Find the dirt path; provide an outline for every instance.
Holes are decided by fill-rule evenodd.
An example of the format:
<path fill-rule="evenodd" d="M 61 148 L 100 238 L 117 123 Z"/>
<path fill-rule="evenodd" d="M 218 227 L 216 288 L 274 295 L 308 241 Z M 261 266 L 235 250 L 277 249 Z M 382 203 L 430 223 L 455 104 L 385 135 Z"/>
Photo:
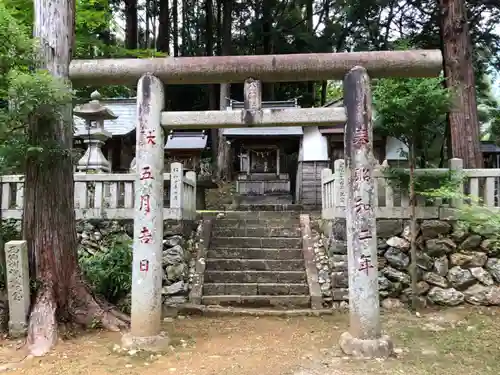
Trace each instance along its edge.
<path fill-rule="evenodd" d="M 361 362 L 347 359 L 337 349 L 338 336 L 344 331 L 347 323 L 347 315 L 320 317 L 296 317 L 288 319 L 261 317 L 208 318 L 200 317 L 188 317 L 164 324 L 172 339 L 172 350 L 156 358 L 140 353 L 133 355 L 115 352 L 113 348 L 120 341 L 120 335 L 106 332 L 91 332 L 73 339 L 61 342 L 50 356 L 34 360 L 21 369 L 11 371 L 10 374 L 50 375 L 64 374 L 79 375 L 129 374 L 154 375 L 160 374 L 207 375 L 211 374 L 226 375 L 360 375 L 369 372 L 373 374 L 428 374 L 455 375 L 457 371 L 485 375 L 500 373 L 500 366 L 497 359 L 500 355 L 497 333 L 500 328 L 500 318 L 497 314 L 498 310 L 477 311 L 458 309 L 443 314 L 431 313 L 417 319 L 406 312 L 392 313 L 385 318 L 384 326 L 388 328 L 396 343 L 399 358 L 382 362 L 376 361 Z M 0 364 L 24 356 L 21 350 L 15 350 L 16 342 L 0 341 Z"/>

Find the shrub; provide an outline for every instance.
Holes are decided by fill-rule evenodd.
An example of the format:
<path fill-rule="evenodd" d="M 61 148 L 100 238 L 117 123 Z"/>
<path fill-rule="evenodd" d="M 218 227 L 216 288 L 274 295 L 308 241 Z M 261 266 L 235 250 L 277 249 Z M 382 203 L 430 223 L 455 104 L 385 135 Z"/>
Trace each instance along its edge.
<path fill-rule="evenodd" d="M 110 303 L 116 303 L 130 293 L 132 278 L 132 252 L 130 239 L 115 238 L 110 240 L 109 244 L 105 245 L 107 251 L 100 251 L 92 255 L 85 252 L 81 252 L 79 258 L 80 265 L 85 276 L 90 285 L 96 293 L 101 295 L 107 299 Z"/>

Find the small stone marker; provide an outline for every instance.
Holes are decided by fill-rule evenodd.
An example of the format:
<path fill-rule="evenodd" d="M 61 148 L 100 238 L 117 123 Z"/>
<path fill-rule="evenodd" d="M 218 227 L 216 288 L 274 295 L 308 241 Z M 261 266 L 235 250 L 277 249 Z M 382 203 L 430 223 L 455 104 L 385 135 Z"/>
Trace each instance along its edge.
<path fill-rule="evenodd" d="M 24 240 L 20 241 L 10 241 L 5 244 L 6 272 L 9 309 L 9 318 L 8 327 L 10 336 L 15 338 L 24 336 L 27 331 L 29 309 L 30 307 L 30 291 L 28 253 L 27 241 Z"/>
<path fill-rule="evenodd" d="M 345 177 L 345 161 L 342 159 L 338 159 L 334 161 L 334 174 L 335 172 L 334 189 L 335 194 L 334 198 L 335 202 L 335 207 L 340 207 L 345 208 L 346 204 L 346 200 Z"/>
<path fill-rule="evenodd" d="M 373 172 L 375 164 L 373 154 L 373 136 L 370 80 L 365 68 L 355 67 L 344 78 L 344 104 L 346 108 L 347 120 L 345 131 L 345 165 L 346 195 L 346 220 L 348 259 L 350 324 L 349 332 L 342 333 L 340 340 L 340 347 L 346 354 L 363 358 L 385 358 L 392 354 L 393 346 L 389 338 L 381 335 L 378 278 L 376 223 L 375 211 L 376 205 Z"/>
<path fill-rule="evenodd" d="M 168 338 L 161 333 L 162 289 L 163 205 L 163 195 L 164 141 L 163 130 L 160 123 L 161 112 L 164 105 L 164 94 L 162 82 L 151 74 L 146 74 L 139 79 L 137 93 L 137 111 L 136 158 L 135 205 L 131 310 L 131 332 L 122 337 L 122 345 L 130 349 L 163 350 L 168 343 Z"/>

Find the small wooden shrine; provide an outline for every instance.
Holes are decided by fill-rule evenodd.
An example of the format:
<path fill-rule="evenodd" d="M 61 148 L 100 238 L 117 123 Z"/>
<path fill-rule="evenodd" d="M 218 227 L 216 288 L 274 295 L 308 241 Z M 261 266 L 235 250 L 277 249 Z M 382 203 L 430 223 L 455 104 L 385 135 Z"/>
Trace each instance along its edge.
<path fill-rule="evenodd" d="M 206 149 L 208 138 L 204 131 L 186 131 L 172 130 L 166 138 L 165 151 L 165 170 L 167 171 L 172 162 L 179 162 L 183 164 L 185 170 L 195 171 L 198 175 L 200 172 L 200 163 L 203 150 Z"/>
<path fill-rule="evenodd" d="M 296 159 L 303 131 L 301 126 L 284 127 L 232 128 L 224 129 L 224 136 L 231 144 L 231 148 L 237 157 L 234 167 L 236 174 L 236 194 L 240 204 L 293 204 L 293 179 L 296 169 Z M 267 111 L 284 108 L 297 107 L 297 100 L 275 101 L 262 102 L 262 110 Z M 243 102 L 231 100 L 227 110 L 241 110 L 245 107 Z"/>

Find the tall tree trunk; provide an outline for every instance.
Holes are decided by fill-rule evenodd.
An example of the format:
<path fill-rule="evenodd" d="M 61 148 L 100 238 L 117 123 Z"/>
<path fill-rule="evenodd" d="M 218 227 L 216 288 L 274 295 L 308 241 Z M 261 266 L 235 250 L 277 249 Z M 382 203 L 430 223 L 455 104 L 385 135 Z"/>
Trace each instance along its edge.
<path fill-rule="evenodd" d="M 159 23 L 158 32 L 157 47 L 160 52 L 165 52 L 170 55 L 170 28 L 169 5 L 169 0 L 160 0 L 159 7 Z"/>
<path fill-rule="evenodd" d="M 41 145 L 56 141 L 58 151 L 57 156 L 51 158 L 49 163 L 28 157 L 26 165 L 25 190 L 25 202 L 23 220 L 23 234 L 36 265 L 35 275 L 38 287 L 30 317 L 27 343 L 32 355 L 44 355 L 57 341 L 57 320 L 71 321 L 89 326 L 95 321 L 99 321 L 108 328 L 117 330 L 121 327 L 126 327 L 127 317 L 110 309 L 107 304 L 96 300 L 82 279 L 77 260 L 76 226 L 74 208 L 74 190 L 73 167 L 71 152 L 73 136 L 71 103 L 61 109 L 62 119 L 58 121 L 36 119 L 29 123 L 27 133 L 30 144 Z M 40 51 L 42 67 L 48 70 L 53 76 L 68 82 L 69 65 L 73 48 L 75 0 L 34 0 L 34 35 L 40 42 Z"/>
<path fill-rule="evenodd" d="M 218 130 L 218 141 L 217 164 L 217 180 L 223 180 L 230 177 L 231 171 L 230 146 L 226 141 L 223 134 L 223 128 Z M 223 0 L 222 40 L 222 55 L 231 55 L 231 50 L 232 36 L 231 32 L 232 18 L 232 0 Z M 225 110 L 226 106 L 227 98 L 230 97 L 230 83 L 220 84 L 220 100 L 219 105 L 221 110 Z"/>
<path fill-rule="evenodd" d="M 217 49 L 216 54 L 218 55 L 222 55 L 222 3 L 224 3 L 220 0 L 216 0 L 217 11 L 216 20 L 217 26 L 216 31 Z"/>
<path fill-rule="evenodd" d="M 157 37 L 156 39 L 157 34 L 156 23 L 159 11 L 158 9 L 158 5 L 157 0 L 152 0 L 151 15 L 151 31 L 152 37 L 150 38 L 152 42 L 149 46 L 148 48 L 155 50 L 157 50 L 157 44 L 156 46 Z"/>
<path fill-rule="evenodd" d="M 269 55 L 273 53 L 272 12 L 273 0 L 263 0 L 262 7 L 262 27 L 263 37 L 262 36 L 263 43 L 263 55 Z M 263 100 L 275 100 L 275 90 L 273 82 L 267 82 L 263 84 Z"/>
<path fill-rule="evenodd" d="M 483 163 L 480 147 L 480 130 L 477 112 L 475 81 L 472 60 L 472 45 L 470 37 L 465 4 L 464 0 L 440 0 L 441 14 L 441 33 L 443 40 L 443 52 L 446 82 L 454 96 L 454 104 L 449 114 L 449 121 L 452 153 L 453 157 L 464 159 L 464 168 L 481 168 Z"/>
<path fill-rule="evenodd" d="M 181 48 L 181 54 L 182 56 L 186 56 L 187 54 L 190 37 L 189 33 L 190 29 L 190 21 L 188 17 L 188 0 L 182 0 L 182 7 L 181 11 L 182 15 L 181 36 L 182 41 Z"/>
<path fill-rule="evenodd" d="M 214 51 L 213 22 L 213 0 L 205 0 L 205 28 L 206 50 L 205 52 L 206 56 L 212 56 Z M 216 85 L 209 85 L 209 110 L 215 110 L 216 108 L 217 101 L 216 94 Z"/>
<path fill-rule="evenodd" d="M 306 3 L 306 7 L 307 27 L 308 31 L 311 35 L 311 39 L 312 41 L 314 37 L 313 18 L 313 0 L 307 0 Z M 314 81 L 310 81 L 308 82 L 307 83 L 307 90 L 310 102 L 310 106 L 314 106 L 315 102 L 315 85 Z M 308 48 L 308 52 L 315 52 L 310 49 L 310 45 Z"/>
<path fill-rule="evenodd" d="M 151 5 L 149 0 L 145 0 L 145 5 L 144 3 L 145 9 L 145 20 L 144 45 L 143 49 L 148 49 L 150 46 L 150 36 L 151 10 Z"/>
<path fill-rule="evenodd" d="M 125 17 L 126 21 L 125 44 L 126 49 L 138 49 L 138 15 L 137 13 L 138 9 L 137 4 L 137 0 L 125 0 Z"/>
<path fill-rule="evenodd" d="M 172 10 L 173 16 L 172 15 L 173 31 L 173 45 L 174 57 L 180 56 L 179 55 L 179 35 L 178 14 L 178 1 L 180 0 L 173 0 L 173 6 Z"/>
<path fill-rule="evenodd" d="M 213 14 L 213 0 L 205 0 L 205 29 L 206 49 L 205 54 L 208 56 L 212 56 L 214 52 L 214 41 L 213 30 L 214 32 L 213 23 L 214 19 Z M 209 110 L 216 110 L 217 106 L 217 86 L 212 84 L 208 86 L 209 92 Z M 211 129 L 212 151 L 212 159 L 215 161 L 217 157 L 218 141 L 218 129 Z"/>
<path fill-rule="evenodd" d="M 321 106 L 325 105 L 327 100 L 328 90 L 328 81 L 322 81 L 321 88 Z M 323 4 L 323 8 L 325 23 L 325 30 L 328 22 L 331 22 L 329 14 L 330 12 L 330 1 L 325 0 Z M 330 32 L 328 33 L 331 35 L 323 35 L 324 39 L 325 47 L 325 52 L 329 53 L 333 51 L 331 51 L 331 40 L 332 36 Z"/>

